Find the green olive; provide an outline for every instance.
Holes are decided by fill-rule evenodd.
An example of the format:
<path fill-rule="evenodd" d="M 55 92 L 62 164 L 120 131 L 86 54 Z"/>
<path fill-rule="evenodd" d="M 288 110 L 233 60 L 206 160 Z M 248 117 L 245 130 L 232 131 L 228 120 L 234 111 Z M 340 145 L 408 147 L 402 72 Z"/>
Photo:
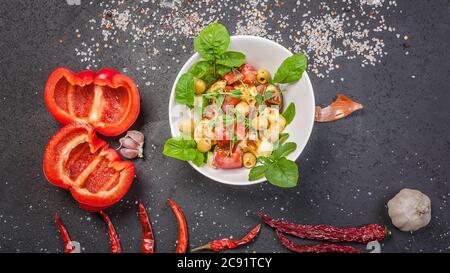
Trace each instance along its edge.
<path fill-rule="evenodd" d="M 198 141 L 197 142 L 197 147 L 198 151 L 203 153 L 207 152 L 211 149 L 212 145 L 211 140 L 209 139 L 203 138 Z"/>
<path fill-rule="evenodd" d="M 264 84 L 268 82 L 269 81 L 271 76 L 270 75 L 269 71 L 266 69 L 258 69 L 257 72 L 257 80 L 260 84 Z"/>
<path fill-rule="evenodd" d="M 199 79 L 195 79 L 194 84 L 195 89 L 195 93 L 196 95 L 200 95 L 204 93 L 206 89 L 206 84 L 203 80 Z"/>
<path fill-rule="evenodd" d="M 248 152 L 243 155 L 243 163 L 244 167 L 249 168 L 251 168 L 255 166 L 256 162 L 256 157 L 252 153 Z"/>

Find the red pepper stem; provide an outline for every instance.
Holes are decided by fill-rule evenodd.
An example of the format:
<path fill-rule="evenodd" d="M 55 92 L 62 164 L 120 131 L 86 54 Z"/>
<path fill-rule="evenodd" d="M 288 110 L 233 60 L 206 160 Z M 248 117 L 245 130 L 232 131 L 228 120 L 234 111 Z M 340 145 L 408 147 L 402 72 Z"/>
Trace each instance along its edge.
<path fill-rule="evenodd" d="M 191 252 L 195 252 L 206 249 L 210 250 L 211 248 L 211 247 L 210 243 L 206 243 L 208 244 L 205 244 L 201 246 L 195 248 L 191 250 Z"/>

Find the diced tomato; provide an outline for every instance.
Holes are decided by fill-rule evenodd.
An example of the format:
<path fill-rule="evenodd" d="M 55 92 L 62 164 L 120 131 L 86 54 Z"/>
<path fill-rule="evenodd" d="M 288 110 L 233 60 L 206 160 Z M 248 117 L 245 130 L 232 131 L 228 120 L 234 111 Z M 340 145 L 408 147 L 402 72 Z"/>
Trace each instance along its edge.
<path fill-rule="evenodd" d="M 248 64 L 245 64 L 240 67 L 240 71 L 242 74 L 242 80 L 247 84 L 248 84 L 252 85 L 256 83 L 256 71 L 254 67 Z"/>
<path fill-rule="evenodd" d="M 242 74 L 236 71 L 232 71 L 223 76 L 225 80 L 226 80 L 228 85 L 233 85 L 235 83 L 239 82 L 242 78 Z"/>
<path fill-rule="evenodd" d="M 231 138 L 233 137 L 232 130 L 223 125 L 217 125 L 215 128 L 215 136 L 217 141 L 217 145 L 220 147 L 229 147 Z"/>
<path fill-rule="evenodd" d="M 233 136 L 232 131 L 231 129 L 227 127 L 222 125 L 219 125 L 215 127 L 215 135 L 217 143 L 219 147 L 225 148 L 230 146 L 230 142 Z M 236 122 L 234 126 L 234 133 L 237 137 L 236 145 L 240 141 L 244 139 L 248 131 L 245 126 L 245 122 Z"/>
<path fill-rule="evenodd" d="M 242 166 L 242 153 L 239 148 L 235 150 L 230 152 L 228 149 L 221 149 L 219 148 L 215 150 L 212 164 L 217 168 L 222 169 L 226 169 L 241 168 Z"/>
<path fill-rule="evenodd" d="M 224 101 L 223 106 L 222 104 L 222 109 L 225 114 L 228 114 L 230 112 L 229 109 L 230 107 L 233 108 L 242 100 L 238 98 L 232 98 L 231 96 L 227 95 L 226 94 Z"/>

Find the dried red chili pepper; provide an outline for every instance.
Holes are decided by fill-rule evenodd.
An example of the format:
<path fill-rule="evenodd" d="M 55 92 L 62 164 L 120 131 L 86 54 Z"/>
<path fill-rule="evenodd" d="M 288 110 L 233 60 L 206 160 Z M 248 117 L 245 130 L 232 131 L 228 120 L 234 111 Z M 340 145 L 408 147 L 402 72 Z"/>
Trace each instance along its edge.
<path fill-rule="evenodd" d="M 108 227 L 108 231 L 110 239 L 111 249 L 112 253 L 121 253 L 121 247 L 119 238 L 113 224 L 110 219 L 108 215 L 103 211 L 99 211 L 99 213 L 102 217 L 105 222 L 107 223 Z"/>
<path fill-rule="evenodd" d="M 321 240 L 333 242 L 356 242 L 365 244 L 371 241 L 381 241 L 390 233 L 387 229 L 377 224 L 371 224 L 360 227 L 344 228 L 339 228 L 327 225 L 306 225 L 290 223 L 285 221 L 275 220 L 261 213 L 256 213 L 265 223 L 271 227 L 284 233 L 296 236 L 302 238 L 317 240 Z"/>
<path fill-rule="evenodd" d="M 60 234 L 63 240 L 64 244 L 64 253 L 72 253 L 73 249 L 73 245 L 72 245 L 70 236 L 69 235 L 67 230 L 63 224 L 57 212 L 55 215 L 55 222 L 58 228 Z"/>
<path fill-rule="evenodd" d="M 297 244 L 291 241 L 287 238 L 278 230 L 276 230 L 276 234 L 283 246 L 290 250 L 294 252 L 301 253 L 325 253 L 329 252 L 342 253 L 361 253 L 361 251 L 355 247 L 343 245 L 331 244 L 304 245 Z"/>
<path fill-rule="evenodd" d="M 193 252 L 204 249 L 209 249 L 213 251 L 218 251 L 237 248 L 238 247 L 246 244 L 252 241 L 259 233 L 261 228 L 261 224 L 259 224 L 256 226 L 248 233 L 241 239 L 237 240 L 227 239 L 214 240 L 202 246 L 196 248 L 191 251 Z"/>
<path fill-rule="evenodd" d="M 187 248 L 188 244 L 188 233 L 187 224 L 183 213 L 179 205 L 175 202 L 169 199 L 168 198 L 168 203 L 176 217 L 179 224 L 179 234 L 178 241 L 176 249 L 176 253 L 186 253 Z"/>
<path fill-rule="evenodd" d="M 139 201 L 139 206 L 138 213 L 140 220 L 142 228 L 142 252 L 145 253 L 154 253 L 154 238 L 151 225 L 147 212 L 143 203 Z"/>

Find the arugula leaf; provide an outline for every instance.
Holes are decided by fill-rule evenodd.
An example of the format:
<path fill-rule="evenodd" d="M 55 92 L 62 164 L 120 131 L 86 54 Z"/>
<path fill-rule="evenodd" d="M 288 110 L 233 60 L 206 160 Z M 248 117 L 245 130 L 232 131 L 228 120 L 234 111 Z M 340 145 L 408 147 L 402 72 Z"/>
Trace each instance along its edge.
<path fill-rule="evenodd" d="M 267 166 L 263 165 L 259 165 L 261 166 L 256 166 L 251 169 L 249 175 L 249 180 L 252 181 L 259 179 L 263 177 L 264 177 L 265 173 L 267 169 Z"/>
<path fill-rule="evenodd" d="M 201 57 L 206 60 L 214 60 L 219 58 L 219 56 L 226 52 L 230 42 L 230 37 L 228 32 L 226 28 L 221 24 L 217 22 L 214 22 L 202 30 L 199 34 L 194 40 L 194 48 L 196 52 L 198 52 Z"/>
<path fill-rule="evenodd" d="M 203 165 L 204 163 L 204 154 L 198 151 L 196 151 L 196 155 L 194 159 L 192 161 L 195 165 L 199 167 Z"/>
<path fill-rule="evenodd" d="M 259 94 L 258 93 L 255 97 L 255 99 L 258 104 L 258 105 L 262 105 L 264 100 L 262 96 Z"/>
<path fill-rule="evenodd" d="M 264 100 L 269 100 L 272 96 L 272 91 L 268 90 L 270 91 L 266 91 L 264 95 Z"/>
<path fill-rule="evenodd" d="M 235 145 L 238 140 L 238 136 L 237 135 L 233 135 L 233 136 L 230 141 L 230 142 L 229 148 L 230 154 Z"/>
<path fill-rule="evenodd" d="M 271 82 L 274 83 L 290 83 L 298 81 L 302 76 L 303 72 L 307 69 L 307 56 L 302 53 L 297 53 L 285 59 L 280 66 L 276 72 Z"/>
<path fill-rule="evenodd" d="M 245 116 L 244 122 L 245 128 L 248 129 L 250 128 L 250 119 L 246 117 Z"/>
<path fill-rule="evenodd" d="M 220 95 L 220 92 L 218 91 L 214 91 L 212 92 L 208 92 L 202 95 L 204 98 L 209 99 L 215 98 Z"/>
<path fill-rule="evenodd" d="M 175 158 L 180 160 L 189 161 L 194 160 L 197 156 L 196 143 L 195 141 L 191 139 L 175 138 L 169 138 L 164 145 L 163 154 L 167 156 Z"/>
<path fill-rule="evenodd" d="M 210 119 L 207 124 L 208 128 L 211 129 L 216 125 L 217 121 L 217 119 L 216 121 L 217 117 L 215 118 Z"/>
<path fill-rule="evenodd" d="M 230 90 L 230 94 L 229 92 L 230 97 L 235 98 L 241 98 L 241 97 L 243 94 L 241 90 L 239 89 L 235 89 L 231 91 Z"/>
<path fill-rule="evenodd" d="M 289 135 L 288 133 L 282 133 L 279 135 L 278 144 L 282 144 L 288 139 Z"/>
<path fill-rule="evenodd" d="M 176 86 L 175 91 L 175 97 L 177 102 L 187 105 L 190 109 L 194 107 L 194 89 L 195 91 L 194 82 L 194 77 L 189 73 L 184 73 L 179 79 Z"/>
<path fill-rule="evenodd" d="M 218 108 L 219 112 L 222 112 L 222 108 L 221 108 L 223 103 L 225 99 L 225 96 L 221 95 L 219 95 L 216 99 L 215 104 L 216 102 L 216 107 Z"/>
<path fill-rule="evenodd" d="M 217 64 L 220 64 L 226 66 L 230 68 L 238 67 L 242 66 L 245 62 L 246 57 L 244 53 L 233 51 L 228 51 L 223 54 L 216 60 Z"/>
<path fill-rule="evenodd" d="M 294 187 L 297 185 L 298 180 L 299 176 L 298 167 L 296 163 L 283 157 L 276 162 L 268 166 L 267 170 L 265 172 L 265 176 L 270 183 L 279 187 L 285 188 Z"/>
<path fill-rule="evenodd" d="M 287 124 L 290 124 L 293 120 L 295 116 L 296 112 L 295 105 L 294 103 L 290 103 L 286 109 L 282 114 L 282 115 L 286 120 Z"/>
<path fill-rule="evenodd" d="M 228 127 L 229 125 L 233 124 L 234 120 L 234 117 L 231 116 L 226 114 L 227 115 L 223 115 L 223 122 L 224 126 Z"/>
<path fill-rule="evenodd" d="M 289 142 L 278 146 L 278 148 L 273 152 L 272 157 L 275 159 L 279 159 L 283 157 L 285 157 L 291 153 L 296 150 L 297 146 L 296 143 L 292 142 Z"/>

